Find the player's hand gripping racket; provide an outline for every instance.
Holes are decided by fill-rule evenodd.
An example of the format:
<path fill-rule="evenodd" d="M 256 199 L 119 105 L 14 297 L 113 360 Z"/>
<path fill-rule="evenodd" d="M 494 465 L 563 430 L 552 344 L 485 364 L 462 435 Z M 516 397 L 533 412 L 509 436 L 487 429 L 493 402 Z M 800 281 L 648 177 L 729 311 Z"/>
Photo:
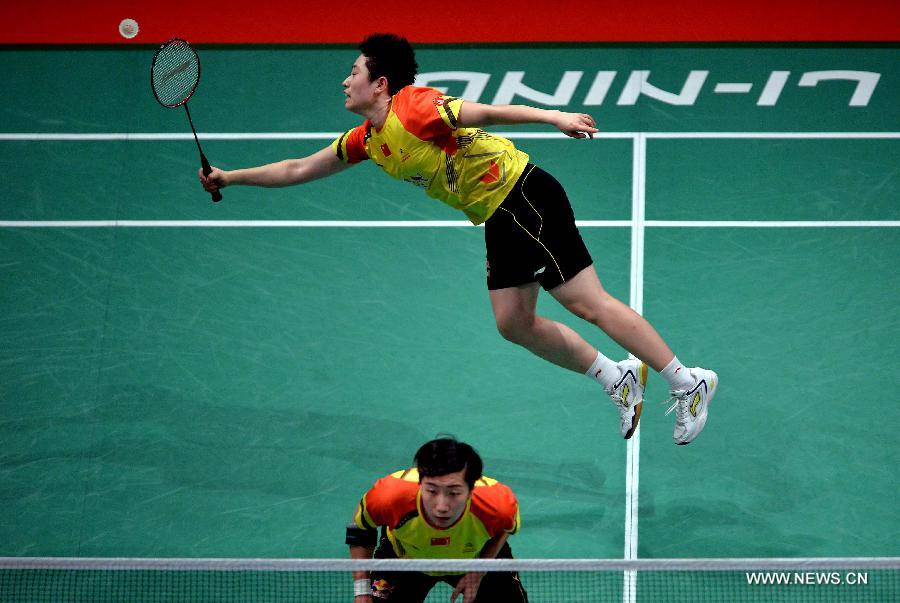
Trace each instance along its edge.
<path fill-rule="evenodd" d="M 196 89 L 200 79 L 200 63 L 198 55 L 186 40 L 173 38 L 162 45 L 155 54 L 151 67 L 151 84 L 154 95 L 161 105 L 168 108 L 183 106 L 186 112 L 200 156 L 203 173 L 207 177 L 211 172 L 211 167 L 200 145 L 187 104 Z M 218 191 L 211 194 L 213 202 L 218 202 L 223 198 Z"/>

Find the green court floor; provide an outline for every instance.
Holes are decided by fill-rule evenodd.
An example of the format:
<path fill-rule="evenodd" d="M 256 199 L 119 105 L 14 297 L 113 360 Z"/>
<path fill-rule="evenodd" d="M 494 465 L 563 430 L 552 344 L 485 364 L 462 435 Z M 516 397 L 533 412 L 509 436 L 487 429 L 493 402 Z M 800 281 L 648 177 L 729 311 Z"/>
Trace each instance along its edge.
<path fill-rule="evenodd" d="M 152 50 L 12 49 L 0 51 L 0 77 L 8 83 L 0 129 L 0 499 L 0 556 L 343 557 L 343 530 L 359 497 L 377 477 L 407 465 L 419 444 L 441 433 L 455 434 L 482 452 L 488 474 L 509 484 L 519 497 L 524 528 L 511 542 L 518 557 L 622 558 L 625 541 L 627 484 L 637 477 L 637 557 L 752 557 L 897 556 L 897 484 L 900 363 L 900 136 L 900 118 L 895 48 L 572 47 L 423 49 L 422 70 L 491 71 L 482 101 L 491 102 L 505 73 L 525 69 L 533 89 L 552 93 L 565 69 L 585 72 L 567 108 L 592 112 L 610 137 L 587 141 L 521 137 L 547 128 L 511 128 L 515 142 L 566 185 L 579 221 L 610 221 L 580 228 L 607 290 L 626 302 L 639 292 L 643 312 L 687 364 L 714 367 L 722 380 L 705 433 L 689 447 L 673 446 L 664 380 L 651 375 L 640 432 L 639 466 L 630 473 L 614 408 L 596 384 L 545 363 L 500 338 L 494 326 L 484 282 L 483 232 L 475 227 L 253 226 L 252 220 L 371 221 L 460 220 L 465 218 L 367 164 L 305 187 L 279 190 L 229 189 L 217 206 L 196 185 L 196 151 L 191 140 L 141 137 L 142 133 L 184 134 L 184 115 L 157 107 L 145 78 Z M 279 48 L 203 50 L 204 78 L 191 107 L 201 133 L 246 133 L 250 139 L 209 136 L 203 147 L 214 164 L 230 168 L 309 154 L 358 122 L 340 106 L 339 84 L 356 53 L 349 49 Z M 645 97 L 631 107 L 615 101 L 631 70 L 651 69 L 657 86 L 678 93 L 690 69 L 711 71 L 694 106 L 675 105 Z M 846 81 L 799 87 L 800 74 L 830 69 L 878 72 L 881 77 L 866 107 L 847 106 L 855 84 Z M 545 294 L 538 309 L 571 326 L 611 357 L 626 355 L 602 333 L 568 315 Z M 756 106 L 758 91 L 776 69 L 792 73 L 776 107 Z M 617 72 L 603 105 L 581 104 L 597 71 Z M 755 93 L 738 99 L 711 93 L 712 80 L 753 80 Z M 753 137 L 758 132 L 851 133 L 855 136 Z M 286 140 L 259 139 L 272 131 L 305 134 Z M 231 228 L 200 224 L 208 220 L 240 221 Z M 637 137 L 640 132 L 667 132 L 681 137 Z M 86 223 L 143 220 L 144 226 Z M 691 136 L 696 132 L 734 133 L 717 138 Z M 9 102 L 28 90 L 32 104 Z"/>

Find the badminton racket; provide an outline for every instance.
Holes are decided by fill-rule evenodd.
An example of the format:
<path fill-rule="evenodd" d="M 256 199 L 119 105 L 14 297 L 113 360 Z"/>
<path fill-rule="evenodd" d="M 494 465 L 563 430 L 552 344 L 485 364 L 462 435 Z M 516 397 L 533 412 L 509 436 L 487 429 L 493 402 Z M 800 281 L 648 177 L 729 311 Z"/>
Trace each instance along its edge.
<path fill-rule="evenodd" d="M 200 80 L 200 62 L 198 54 L 188 42 L 179 38 L 173 38 L 160 46 L 155 55 L 151 67 L 151 85 L 155 98 L 163 107 L 174 108 L 183 105 L 199 152 L 202 169 L 205 176 L 209 176 L 211 168 L 200 144 L 188 107 L 188 101 L 194 93 Z M 218 191 L 211 194 L 212 200 L 216 203 L 223 198 Z"/>

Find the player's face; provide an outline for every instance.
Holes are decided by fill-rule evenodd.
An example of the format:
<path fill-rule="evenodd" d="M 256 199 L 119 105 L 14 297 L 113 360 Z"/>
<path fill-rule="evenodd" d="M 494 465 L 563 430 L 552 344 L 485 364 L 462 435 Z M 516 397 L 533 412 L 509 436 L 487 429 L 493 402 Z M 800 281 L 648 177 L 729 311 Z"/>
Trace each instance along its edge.
<path fill-rule="evenodd" d="M 464 478 L 465 470 L 437 477 L 425 477 L 421 480 L 420 487 L 422 505 L 428 520 L 434 527 L 445 528 L 452 526 L 460 517 L 465 510 L 471 492 Z"/>
<path fill-rule="evenodd" d="M 383 78 L 378 78 L 375 82 L 371 82 L 369 78 L 370 74 L 366 65 L 366 59 L 365 55 L 360 55 L 353 64 L 350 75 L 342 82 L 345 99 L 345 108 L 355 113 L 361 113 L 372 107 L 375 101 L 377 94 L 384 85 Z"/>

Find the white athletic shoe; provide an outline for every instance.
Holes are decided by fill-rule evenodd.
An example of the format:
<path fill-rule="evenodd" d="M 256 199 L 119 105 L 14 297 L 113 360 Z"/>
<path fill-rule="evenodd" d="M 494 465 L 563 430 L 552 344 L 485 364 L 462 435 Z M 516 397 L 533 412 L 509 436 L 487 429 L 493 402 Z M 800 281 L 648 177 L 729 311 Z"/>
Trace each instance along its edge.
<path fill-rule="evenodd" d="M 675 410 L 676 416 L 673 439 L 677 445 L 686 445 L 693 441 L 703 429 L 707 420 L 708 412 L 708 406 L 715 394 L 718 383 L 718 376 L 714 371 L 696 367 L 688 370 L 696 380 L 695 386 L 687 390 L 674 390 L 670 392 L 672 397 L 668 400 L 673 403 L 667 411 L 666 416 Z"/>
<path fill-rule="evenodd" d="M 621 434 L 626 439 L 630 439 L 637 428 L 641 413 L 649 366 L 637 359 L 627 359 L 616 364 L 621 369 L 621 376 L 612 389 L 606 390 L 617 407 L 621 418 Z"/>

